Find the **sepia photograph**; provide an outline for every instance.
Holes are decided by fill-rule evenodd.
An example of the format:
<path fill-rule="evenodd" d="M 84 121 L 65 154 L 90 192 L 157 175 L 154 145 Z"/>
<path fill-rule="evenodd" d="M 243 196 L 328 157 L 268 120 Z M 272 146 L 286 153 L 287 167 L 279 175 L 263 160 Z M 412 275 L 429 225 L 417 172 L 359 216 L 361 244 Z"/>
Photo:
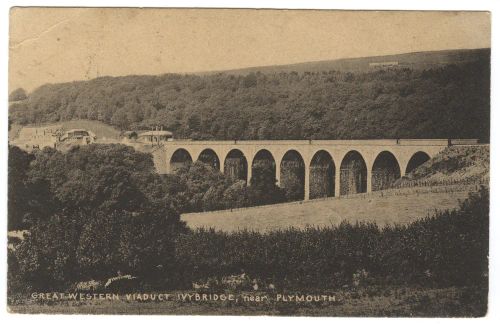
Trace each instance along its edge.
<path fill-rule="evenodd" d="M 241 315 L 347 317 L 484 317 L 489 310 L 491 14 L 486 11 L 411 11 L 185 8 L 11 7 L 9 15 L 7 223 L 7 311 L 14 314 Z"/>

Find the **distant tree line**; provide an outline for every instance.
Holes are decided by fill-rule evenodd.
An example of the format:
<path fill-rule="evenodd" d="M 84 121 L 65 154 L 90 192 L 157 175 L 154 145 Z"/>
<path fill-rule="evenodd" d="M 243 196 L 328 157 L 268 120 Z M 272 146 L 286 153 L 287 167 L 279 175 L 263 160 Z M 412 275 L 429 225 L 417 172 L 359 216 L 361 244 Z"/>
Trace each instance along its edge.
<path fill-rule="evenodd" d="M 446 65 L 430 69 L 390 68 L 358 73 L 333 71 L 315 72 L 279 72 L 266 74 L 253 72 L 247 75 L 216 74 L 203 76 L 170 74 L 154 76 L 103 77 L 87 81 L 44 85 L 29 94 L 27 99 L 10 103 L 10 117 L 13 122 L 21 124 L 79 119 L 97 120 L 123 129 L 143 129 L 158 124 L 173 132 L 177 138 L 207 139 L 349 139 L 372 138 L 477 138 L 489 142 L 490 88 L 490 65 L 485 57 L 473 62 Z M 17 89 L 11 98 L 24 98 L 23 91 Z"/>

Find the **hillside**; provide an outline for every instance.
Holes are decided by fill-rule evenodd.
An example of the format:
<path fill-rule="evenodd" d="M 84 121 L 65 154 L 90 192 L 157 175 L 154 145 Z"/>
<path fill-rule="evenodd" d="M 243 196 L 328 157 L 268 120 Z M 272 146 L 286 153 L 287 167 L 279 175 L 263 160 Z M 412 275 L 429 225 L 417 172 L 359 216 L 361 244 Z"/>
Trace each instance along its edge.
<path fill-rule="evenodd" d="M 225 231 L 236 231 L 244 229 L 265 232 L 292 227 L 302 229 L 310 226 L 315 227 L 322 227 L 339 224 L 344 220 L 351 222 L 374 222 L 382 226 L 388 224 L 407 224 L 429 215 L 436 211 L 459 208 L 459 201 L 467 198 L 468 192 L 466 188 L 458 187 L 454 191 L 449 193 L 443 189 L 441 192 L 425 190 L 415 191 L 413 189 L 391 190 L 369 194 L 354 195 L 347 198 L 332 198 L 248 208 L 198 213 L 183 214 L 181 218 L 191 228 L 212 228 Z"/>
<path fill-rule="evenodd" d="M 490 73 L 489 50 L 471 50 L 436 53 L 412 53 L 401 59 L 401 66 L 371 69 L 364 71 L 348 71 L 328 65 L 302 72 L 289 71 L 282 67 L 272 73 L 252 72 L 246 75 L 226 73 L 203 75 L 178 75 L 103 77 L 91 80 L 42 86 L 28 95 L 28 99 L 10 104 L 10 118 L 13 123 L 23 124 L 36 123 L 49 123 L 78 119 L 97 120 L 114 126 L 121 130 L 134 129 L 148 129 L 155 124 L 174 132 L 175 138 L 208 139 L 327 139 L 398 138 L 478 138 L 485 142 L 489 141 L 490 89 Z M 381 62 L 398 59 L 391 57 L 353 59 L 358 66 L 372 61 Z"/>
<path fill-rule="evenodd" d="M 401 186 L 409 186 L 417 184 L 442 185 L 448 183 L 460 183 L 464 184 L 487 183 L 489 179 L 490 163 L 489 165 L 490 151 L 489 146 L 485 145 L 481 146 L 453 146 L 447 148 L 414 170 L 408 175 L 402 179 L 398 180 L 395 184 L 396 187 Z"/>
<path fill-rule="evenodd" d="M 481 60 L 489 60 L 490 53 L 490 49 L 474 49 L 472 50 L 449 50 L 439 51 L 417 52 L 401 54 L 380 56 L 355 58 L 298 63 L 294 64 L 270 66 L 263 66 L 221 71 L 209 72 L 205 72 L 201 74 L 228 73 L 238 75 L 244 75 L 259 72 L 268 74 L 293 71 L 301 73 L 306 72 L 314 72 L 329 71 L 333 70 L 345 72 L 370 72 L 381 68 L 373 63 L 380 63 L 397 62 L 397 65 L 392 65 L 391 68 L 406 68 L 418 70 L 434 68 L 450 64 L 459 64 Z"/>

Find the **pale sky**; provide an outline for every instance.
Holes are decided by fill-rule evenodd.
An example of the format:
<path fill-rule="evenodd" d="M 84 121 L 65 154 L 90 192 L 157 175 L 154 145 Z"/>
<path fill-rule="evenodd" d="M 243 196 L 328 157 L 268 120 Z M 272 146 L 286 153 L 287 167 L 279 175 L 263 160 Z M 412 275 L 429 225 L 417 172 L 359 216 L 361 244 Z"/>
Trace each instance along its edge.
<path fill-rule="evenodd" d="M 90 79 L 100 76 L 118 76 L 136 74 L 184 73 L 303 62 L 434 50 L 490 47 L 490 14 L 483 12 L 429 12 L 321 11 L 265 10 L 177 9 L 13 8 L 10 15 L 10 29 L 9 86 L 10 90 L 22 87 L 29 91 L 43 84 Z"/>

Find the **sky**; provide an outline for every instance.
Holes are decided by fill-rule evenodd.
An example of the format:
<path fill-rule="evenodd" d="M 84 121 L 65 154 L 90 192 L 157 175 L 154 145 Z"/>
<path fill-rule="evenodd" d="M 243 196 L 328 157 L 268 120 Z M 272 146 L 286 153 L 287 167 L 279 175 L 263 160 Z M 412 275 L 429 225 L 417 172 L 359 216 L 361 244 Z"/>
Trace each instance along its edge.
<path fill-rule="evenodd" d="M 92 79 L 101 76 L 117 76 L 140 74 L 187 73 L 292 63 L 448 49 L 490 48 L 491 35 L 490 26 L 490 14 L 483 12 L 439 12 L 357 11 L 202 9 L 32 8 L 12 8 L 10 14 L 9 66 L 9 91 L 21 87 L 30 92 L 42 84 Z"/>

